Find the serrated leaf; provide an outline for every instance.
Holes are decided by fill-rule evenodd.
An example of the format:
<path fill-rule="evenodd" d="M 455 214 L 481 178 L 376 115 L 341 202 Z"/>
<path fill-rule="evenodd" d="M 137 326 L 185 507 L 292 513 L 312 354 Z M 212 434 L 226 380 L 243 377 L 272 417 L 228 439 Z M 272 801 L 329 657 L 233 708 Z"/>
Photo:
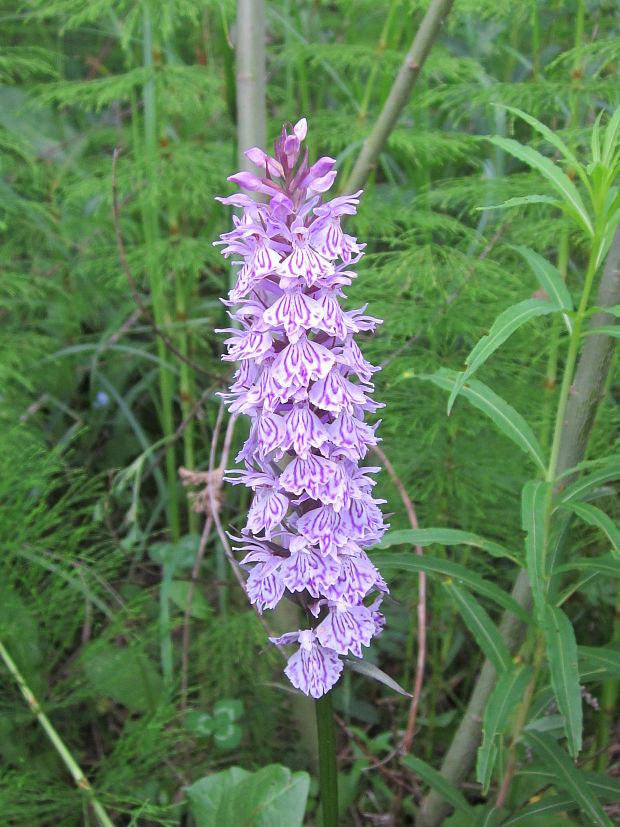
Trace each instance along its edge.
<path fill-rule="evenodd" d="M 484 609 L 470 593 L 458 586 L 454 582 L 450 581 L 443 584 L 451 595 L 464 622 L 487 659 L 492 663 L 498 674 L 510 668 L 512 664 L 510 653 L 506 644 L 497 628 Z"/>
<path fill-rule="evenodd" d="M 464 584 L 469 588 L 490 599 L 528 624 L 531 620 L 529 614 L 508 594 L 494 583 L 486 580 L 468 568 L 452 561 L 413 554 L 379 553 L 372 553 L 372 561 L 383 570 L 393 568 L 417 572 L 423 571 L 432 574 L 438 574 Z"/>
<path fill-rule="evenodd" d="M 522 697 L 534 671 L 528 666 L 516 666 L 503 673 L 498 680 L 490 696 L 484 711 L 482 730 L 483 734 L 483 741 L 477 752 L 476 779 L 483 787 L 483 794 L 487 795 L 498 752 L 496 740 L 505 732 L 515 707 Z"/>
<path fill-rule="evenodd" d="M 479 368 L 517 329 L 530 320 L 536 317 L 557 312 L 557 308 L 545 299 L 530 298 L 508 308 L 500 314 L 493 324 L 488 335 L 483 336 L 473 348 L 466 360 L 467 369 L 458 375 L 448 401 L 447 411 L 449 415 L 456 398 L 464 385 Z"/>
<path fill-rule="evenodd" d="M 572 796 L 589 819 L 589 823 L 606 827 L 613 827 L 612 823 L 605 813 L 597 799 L 578 770 L 569 757 L 559 746 L 552 737 L 544 733 L 532 732 L 525 732 L 524 736 L 525 740 L 535 751 L 545 765 L 553 769 L 557 786 Z"/>
<path fill-rule="evenodd" d="M 558 193 L 571 214 L 591 238 L 593 234 L 593 228 L 591 220 L 585 208 L 579 192 L 568 176 L 557 167 L 548 157 L 544 156 L 532 148 L 521 144 L 516 140 L 499 136 L 493 136 L 489 140 L 506 152 L 542 174 L 551 184 Z"/>
<path fill-rule="evenodd" d="M 423 547 L 436 544 L 444 546 L 466 545 L 482 549 L 494 557 L 510 559 L 518 565 L 519 562 L 509 551 L 499 544 L 473 533 L 456 529 L 437 527 L 431 527 L 422 529 L 406 529 L 387 532 L 377 547 L 382 549 L 401 544 L 418 545 Z"/>
<path fill-rule="evenodd" d="M 546 514 L 547 502 L 551 489 L 551 484 L 540 481 L 530 481 L 522 488 L 522 527 L 526 534 L 525 546 L 526 552 L 526 563 L 536 610 L 539 617 L 543 617 L 545 602 L 546 577 L 545 564 L 546 540 Z"/>
<path fill-rule="evenodd" d="M 574 307 L 571 295 L 557 268 L 549 261 L 534 251 L 524 246 L 518 245 L 513 248 L 527 261 L 541 286 L 551 301 L 559 310 L 572 311 Z M 563 317 L 569 334 L 572 334 L 573 325 L 569 316 L 564 313 Z"/>
<path fill-rule="evenodd" d="M 613 521 L 607 514 L 597 507 L 591 504 L 571 501 L 561 506 L 562 509 L 569 510 L 574 513 L 587 524 L 597 527 L 604 533 L 611 543 L 614 551 L 620 555 L 620 532 Z"/>
<path fill-rule="evenodd" d="M 545 621 L 543 627 L 546 644 L 547 659 L 549 664 L 552 685 L 559 710 L 564 717 L 564 727 L 570 754 L 576 758 L 582 746 L 582 702 L 578 666 L 577 646 L 572 624 L 561 608 L 548 605 L 545 611 Z"/>
<path fill-rule="evenodd" d="M 477 380 L 473 379 L 462 385 L 460 392 L 473 406 L 487 415 L 502 432 L 532 458 L 536 465 L 544 472 L 545 466 L 543 453 L 535 434 L 524 418 L 508 403 L 496 394 L 488 386 Z M 441 369 L 432 375 L 420 375 L 418 378 L 430 381 L 436 385 L 446 390 L 451 390 L 455 385 L 458 376 L 456 372 L 445 369 Z"/>
<path fill-rule="evenodd" d="M 408 769 L 420 777 L 437 793 L 457 810 L 473 820 L 474 816 L 473 808 L 469 804 L 461 792 L 435 769 L 422 760 L 411 755 L 406 755 L 401 758 L 401 763 Z"/>

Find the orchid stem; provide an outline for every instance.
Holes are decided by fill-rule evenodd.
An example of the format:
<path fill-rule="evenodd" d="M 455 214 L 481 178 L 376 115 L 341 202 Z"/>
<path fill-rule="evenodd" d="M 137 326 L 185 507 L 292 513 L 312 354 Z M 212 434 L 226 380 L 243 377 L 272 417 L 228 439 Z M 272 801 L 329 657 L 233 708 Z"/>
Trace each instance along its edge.
<path fill-rule="evenodd" d="M 338 807 L 337 764 L 332 692 L 328 692 L 316 701 L 316 712 L 319 758 L 319 776 L 321 800 L 323 812 L 323 827 L 339 827 Z"/>

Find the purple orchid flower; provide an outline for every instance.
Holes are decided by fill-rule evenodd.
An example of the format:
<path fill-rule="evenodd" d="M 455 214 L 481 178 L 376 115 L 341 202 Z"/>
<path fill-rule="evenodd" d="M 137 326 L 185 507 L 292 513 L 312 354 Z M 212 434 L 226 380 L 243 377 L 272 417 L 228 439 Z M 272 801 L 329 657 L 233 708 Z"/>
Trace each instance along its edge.
<path fill-rule="evenodd" d="M 284 595 L 301 603 L 313 627 L 271 639 L 278 644 L 299 644 L 284 670 L 294 687 L 317 699 L 332 688 L 343 670 L 342 657 L 350 653 L 358 657 L 385 623 L 378 609 L 387 586 L 363 549 L 376 544 L 386 529 L 379 506 L 383 501 L 371 496 L 376 467 L 358 466 L 370 447 L 378 442 L 376 427 L 364 423 L 365 414 L 383 406 L 371 400 L 373 366 L 365 360 L 353 336 L 360 331 L 373 331 L 379 320 L 365 314 L 365 307 L 349 311 L 342 310 L 343 289 L 357 276 L 349 268 L 360 260 L 365 246 L 341 230 L 340 217 L 355 214 L 361 192 L 325 201 L 336 174 L 333 159 L 325 156 L 308 167 L 307 151 L 300 163 L 301 148 L 308 128 L 304 118 L 294 126 L 286 123 L 274 145 L 274 158 L 255 147 L 245 153 L 252 163 L 262 169 L 262 177 L 245 171 L 227 179 L 270 200 L 258 203 L 242 193 L 218 200 L 243 210 L 242 216 L 233 218 L 234 230 L 220 236 L 223 255 L 239 267 L 236 283 L 224 302 L 237 326 L 228 329 L 226 360 L 240 362 L 226 399 L 232 412 L 246 413 L 252 420 L 250 435 L 237 459 L 245 468 L 228 472 L 227 481 L 251 487 L 255 495 L 236 551 L 248 551 L 241 564 L 249 571 L 246 592 L 259 612 L 273 608 Z"/>

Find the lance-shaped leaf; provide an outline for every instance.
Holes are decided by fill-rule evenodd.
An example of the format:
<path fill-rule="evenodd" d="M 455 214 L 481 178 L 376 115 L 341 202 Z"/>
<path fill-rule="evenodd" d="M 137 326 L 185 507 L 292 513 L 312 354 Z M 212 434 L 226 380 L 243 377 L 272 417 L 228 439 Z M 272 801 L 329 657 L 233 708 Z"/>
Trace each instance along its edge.
<path fill-rule="evenodd" d="M 393 568 L 417 572 L 422 571 L 433 574 L 438 574 L 464 584 L 471 589 L 492 600 L 515 615 L 528 624 L 532 620 L 527 613 L 513 598 L 497 585 L 486 580 L 467 568 L 452 561 L 411 554 L 391 554 L 372 553 L 372 561 L 383 571 Z"/>
<path fill-rule="evenodd" d="M 353 671 L 364 676 L 383 684 L 394 691 L 404 696 L 411 697 L 411 694 L 403 688 L 392 678 L 383 671 L 369 661 L 361 659 L 355 659 L 351 657 L 344 658 L 344 664 Z"/>
<path fill-rule="evenodd" d="M 525 546 L 526 550 L 526 564 L 537 614 L 541 618 L 544 612 L 546 575 L 545 568 L 546 538 L 546 516 L 547 500 L 551 490 L 551 484 L 539 481 L 529 481 L 522 489 L 522 526 L 526 534 Z"/>
<path fill-rule="evenodd" d="M 581 500 L 590 495 L 593 490 L 608 483 L 620 478 L 620 455 L 614 455 L 606 458 L 604 465 L 591 473 L 583 476 L 560 492 L 558 496 L 558 506 L 576 500 Z"/>
<path fill-rule="evenodd" d="M 620 677 L 620 651 L 604 646 L 598 647 L 578 646 L 578 653 L 581 679 L 583 680 L 585 675 L 592 675 L 592 673 L 599 673 L 600 679 L 604 679 L 608 677 Z"/>
<path fill-rule="evenodd" d="M 552 737 L 544 733 L 531 731 L 523 733 L 526 740 L 545 764 L 553 770 L 557 786 L 569 794 L 580 807 L 588 818 L 588 823 L 594 825 L 601 825 L 601 827 L 612 827 L 612 823 L 602 808 L 596 797 L 570 758 L 560 747 Z"/>
<path fill-rule="evenodd" d="M 544 471 L 545 467 L 543 452 L 533 431 L 524 418 L 507 402 L 495 393 L 485 384 L 477 380 L 471 380 L 461 386 L 460 393 L 475 407 L 487 415 L 504 435 L 510 439 L 532 458 L 538 468 Z M 418 378 L 433 382 L 437 386 L 446 390 L 453 390 L 461 374 L 443 368 L 432 375 L 422 375 Z"/>
<path fill-rule="evenodd" d="M 520 811 L 502 823 L 502 827 L 528 827 L 529 824 L 534 823 L 538 826 L 549 823 L 555 826 L 558 822 L 549 820 L 543 822 L 542 817 L 548 817 L 555 813 L 565 812 L 567 810 L 576 809 L 577 806 L 570 795 L 563 793 L 558 795 L 546 795 L 539 800 L 527 805 L 519 810 Z M 568 826 L 575 823 L 563 819 L 562 823 Z M 537 819 L 533 823 L 531 819 Z"/>
<path fill-rule="evenodd" d="M 422 760 L 411 755 L 406 755 L 402 757 L 401 762 L 405 767 L 413 772 L 420 777 L 443 798 L 448 802 L 458 811 L 474 820 L 474 811 L 460 791 L 440 774 L 439 772 Z"/>
<path fill-rule="evenodd" d="M 447 581 L 443 584 L 451 595 L 464 622 L 478 644 L 485 656 L 492 664 L 499 674 L 510 668 L 512 663 L 510 653 L 504 640 L 497 628 L 485 610 L 471 594 L 451 581 Z"/>
<path fill-rule="evenodd" d="M 467 381 L 478 369 L 515 331 L 532 318 L 557 312 L 557 307 L 545 300 L 535 298 L 525 300 L 510 307 L 500 314 L 493 324 L 488 334 L 480 339 L 466 359 L 467 369 L 459 374 L 449 398 L 447 410 L 449 415 L 456 398 Z"/>
<path fill-rule="evenodd" d="M 421 529 L 407 529 L 391 531 L 383 536 L 378 548 L 388 548 L 392 546 L 405 544 L 418 545 L 423 547 L 435 544 L 445 546 L 466 545 L 482 549 L 494 557 L 510 559 L 518 565 L 521 565 L 520 561 L 510 552 L 501 545 L 474 533 L 461 530 L 441 527 L 432 527 Z"/>
<path fill-rule="evenodd" d="M 586 523 L 594 526 L 600 529 L 610 541 L 613 549 L 616 554 L 620 554 L 620 531 L 610 517 L 600 509 L 592 504 L 570 501 L 566 504 L 561 506 L 562 509 L 570 510 Z"/>
<path fill-rule="evenodd" d="M 513 667 L 501 675 L 490 697 L 485 709 L 482 728 L 483 732 L 483 740 L 477 754 L 476 779 L 483 785 L 483 794 L 487 794 L 498 753 L 498 743 L 500 736 L 505 733 L 515 707 L 522 697 L 534 671 L 528 666 Z"/>
<path fill-rule="evenodd" d="M 493 135 L 489 140 L 509 154 L 541 173 L 551 184 L 559 195 L 567 213 L 571 215 L 590 237 L 594 236 L 592 222 L 576 187 L 567 175 L 563 172 L 548 158 L 530 147 L 521 144 L 513 139 Z"/>
<path fill-rule="evenodd" d="M 477 207 L 475 211 L 485 211 L 505 209 L 526 205 L 533 203 L 546 203 L 558 206 L 559 204 L 558 199 L 545 195 L 534 194 L 526 196 L 520 196 L 511 198 L 500 204 L 494 205 L 489 205 L 481 207 Z"/>
<path fill-rule="evenodd" d="M 574 570 L 583 570 L 616 578 L 620 578 L 620 559 L 611 554 L 599 557 L 591 558 L 580 558 L 574 559 L 556 569 L 557 572 L 564 572 Z"/>
<path fill-rule="evenodd" d="M 550 302 L 556 306 L 559 310 L 570 311 L 574 309 L 572 298 L 565 283 L 556 267 L 546 259 L 534 251 L 522 245 L 518 245 L 513 247 L 525 259 L 530 266 L 540 285 L 547 295 Z M 570 317 L 564 313 L 563 319 L 570 335 L 573 327 Z"/>
<path fill-rule="evenodd" d="M 560 608 L 548 605 L 545 611 L 545 618 L 543 629 L 545 635 L 547 658 L 549 665 L 552 683 L 559 710 L 564 717 L 564 727 L 571 755 L 575 757 L 579 753 L 582 743 L 582 703 L 579 679 L 577 647 L 573 627 L 567 616 Z"/>

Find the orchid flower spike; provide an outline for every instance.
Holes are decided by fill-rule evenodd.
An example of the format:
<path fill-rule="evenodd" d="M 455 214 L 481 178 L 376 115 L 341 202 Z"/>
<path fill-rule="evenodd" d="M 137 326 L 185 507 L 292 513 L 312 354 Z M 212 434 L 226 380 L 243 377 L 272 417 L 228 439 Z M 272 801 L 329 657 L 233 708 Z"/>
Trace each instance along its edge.
<path fill-rule="evenodd" d="M 342 310 L 343 289 L 357 275 L 350 269 L 362 258 L 364 245 L 341 230 L 341 216 L 355 214 L 361 193 L 325 200 L 336 175 L 333 158 L 322 157 L 309 167 L 307 153 L 300 159 L 308 124 L 304 118 L 294 126 L 286 123 L 274 145 L 274 158 L 256 147 L 245 153 L 262 175 L 242 172 L 227 179 L 246 190 L 267 196 L 263 203 L 240 193 L 220 200 L 243 210 L 232 231 L 221 235 L 222 254 L 239 267 L 236 282 L 225 302 L 237 326 L 228 330 L 226 359 L 241 363 L 226 399 L 231 412 L 250 416 L 250 435 L 237 459 L 245 468 L 228 472 L 227 480 L 253 488 L 254 496 L 237 551 L 248 551 L 241 563 L 249 572 L 245 589 L 259 612 L 274 608 L 285 595 L 303 606 L 310 626 L 271 640 L 279 645 L 298 645 L 284 672 L 295 687 L 317 699 L 331 689 L 342 673 L 342 658 L 349 653 L 359 657 L 384 625 L 378 606 L 388 588 L 364 550 L 376 544 L 386 529 L 379 506 L 383 501 L 372 497 L 374 467 L 358 466 L 377 439 L 374 427 L 364 422 L 365 414 L 383 406 L 372 400 L 374 367 L 364 359 L 354 337 L 361 331 L 371 331 L 381 321 L 365 314 L 364 309 Z"/>

